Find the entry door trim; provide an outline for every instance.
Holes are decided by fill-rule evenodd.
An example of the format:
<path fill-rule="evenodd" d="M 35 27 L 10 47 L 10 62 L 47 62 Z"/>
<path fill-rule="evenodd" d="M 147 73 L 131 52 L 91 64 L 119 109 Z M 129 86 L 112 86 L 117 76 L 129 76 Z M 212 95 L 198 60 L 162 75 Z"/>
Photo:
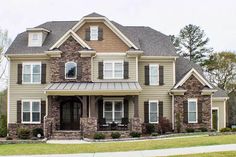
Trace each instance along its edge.
<path fill-rule="evenodd" d="M 212 111 L 210 112 L 213 112 L 213 110 L 217 110 L 217 131 L 219 131 L 219 107 L 212 107 Z M 212 130 L 213 128 L 213 120 L 210 121 L 212 121 Z M 213 114 L 210 115 L 212 115 L 211 119 L 213 118 Z"/>

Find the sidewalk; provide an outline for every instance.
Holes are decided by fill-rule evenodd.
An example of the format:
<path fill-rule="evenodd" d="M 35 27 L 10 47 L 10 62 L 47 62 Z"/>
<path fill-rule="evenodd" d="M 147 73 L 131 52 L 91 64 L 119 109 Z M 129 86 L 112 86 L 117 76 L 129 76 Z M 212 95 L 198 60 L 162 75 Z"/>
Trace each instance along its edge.
<path fill-rule="evenodd" d="M 227 145 L 223 145 L 203 146 L 194 147 L 178 148 L 165 149 L 153 150 L 136 151 L 124 152 L 116 152 L 96 153 L 89 153 L 73 154 L 53 155 L 29 155 L 17 156 L 20 157 L 65 157 L 69 157 L 67 156 L 74 157 L 152 157 L 161 156 L 180 155 L 190 154 L 203 153 L 217 152 L 226 151 L 236 151 L 236 144 L 225 144 Z M 16 156 L 9 156 L 12 157 L 18 157 Z"/>

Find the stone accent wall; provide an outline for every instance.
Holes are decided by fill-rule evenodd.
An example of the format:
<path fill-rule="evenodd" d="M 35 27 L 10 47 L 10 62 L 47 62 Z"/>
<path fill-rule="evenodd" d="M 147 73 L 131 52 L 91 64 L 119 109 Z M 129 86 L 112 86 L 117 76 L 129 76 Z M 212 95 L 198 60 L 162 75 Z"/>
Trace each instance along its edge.
<path fill-rule="evenodd" d="M 89 117 L 91 118 L 80 118 L 80 123 L 81 131 L 82 131 L 84 135 L 89 135 L 96 132 L 97 130 L 97 118 L 93 117 Z"/>
<path fill-rule="evenodd" d="M 48 121 L 49 121 L 48 124 L 50 121 L 53 122 L 54 128 L 52 129 L 57 130 L 60 128 L 60 101 L 59 101 L 57 96 L 49 96 L 49 99 L 51 99 L 51 104 L 48 105 L 48 114 L 47 119 L 49 119 Z M 52 119 L 53 117 L 53 121 L 51 120 L 50 119 Z"/>
<path fill-rule="evenodd" d="M 135 117 L 131 119 L 130 124 L 131 122 L 130 126 L 130 130 L 136 132 L 142 132 L 142 123 L 141 118 L 137 118 Z"/>
<path fill-rule="evenodd" d="M 50 118 L 46 117 L 44 121 L 44 136 L 48 138 L 52 136 L 53 132 L 56 130 L 55 119 L 54 118 Z"/>
<path fill-rule="evenodd" d="M 85 57 L 81 58 L 79 52 L 77 51 L 82 50 L 82 49 L 81 45 L 75 40 L 71 37 L 66 40 L 59 48 L 63 53 L 62 52 L 61 57 L 50 58 L 49 64 L 50 62 L 50 68 L 51 82 L 90 82 L 91 80 L 91 58 L 89 57 Z M 73 61 L 77 63 L 77 65 L 80 61 L 82 64 L 82 76 L 80 80 L 80 78 L 74 79 L 64 79 L 65 77 L 63 72 L 63 75 L 60 71 L 60 65 L 69 61 Z"/>
<path fill-rule="evenodd" d="M 183 84 L 182 88 L 187 90 L 187 92 L 183 95 L 175 95 L 174 98 L 174 106 L 175 126 L 175 131 L 177 131 L 177 116 L 179 116 L 180 124 L 181 128 L 181 132 L 184 132 L 186 128 L 194 128 L 196 129 L 202 127 L 209 129 L 211 128 L 211 96 L 209 95 L 201 95 L 201 92 L 204 87 L 193 75 Z M 200 100 L 202 103 L 202 123 L 199 123 L 189 124 L 184 123 L 184 109 L 183 102 L 188 100 L 188 98 L 197 98 L 199 102 Z"/>
<path fill-rule="evenodd" d="M 43 130 L 43 124 L 28 124 L 14 123 L 10 123 L 8 124 L 9 136 L 10 136 L 14 138 L 17 138 L 17 129 L 22 128 L 26 128 L 31 130 L 31 131 L 36 128 L 42 128 Z"/>

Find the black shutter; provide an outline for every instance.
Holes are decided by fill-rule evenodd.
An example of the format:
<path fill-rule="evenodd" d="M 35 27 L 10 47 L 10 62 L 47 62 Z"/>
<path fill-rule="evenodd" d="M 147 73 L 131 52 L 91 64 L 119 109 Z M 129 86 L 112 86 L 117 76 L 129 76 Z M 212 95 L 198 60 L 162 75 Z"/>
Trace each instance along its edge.
<path fill-rule="evenodd" d="M 21 116 L 22 118 L 21 113 L 21 109 L 22 109 L 21 105 L 21 101 L 19 99 L 17 102 L 17 123 L 21 123 Z"/>
<path fill-rule="evenodd" d="M 163 118 L 163 102 L 161 100 L 158 105 L 159 107 L 159 120 Z"/>
<path fill-rule="evenodd" d="M 188 102 L 186 101 L 183 102 L 184 116 L 184 121 L 183 119 L 184 123 L 188 123 Z"/>
<path fill-rule="evenodd" d="M 98 101 L 98 121 L 100 121 L 103 117 L 103 101 L 104 100 L 100 99 Z"/>
<path fill-rule="evenodd" d="M 145 85 L 149 85 L 149 65 L 148 65 L 146 66 L 145 67 Z"/>
<path fill-rule="evenodd" d="M 90 28 L 86 28 L 85 31 L 85 39 L 86 41 L 90 41 Z"/>
<path fill-rule="evenodd" d="M 129 101 L 126 99 L 124 99 L 124 118 L 129 118 Z"/>
<path fill-rule="evenodd" d="M 164 85 L 164 67 L 163 66 L 159 66 L 159 85 Z"/>
<path fill-rule="evenodd" d="M 46 101 L 41 101 L 41 123 L 44 123 L 44 117 L 46 114 Z"/>
<path fill-rule="evenodd" d="M 103 40 L 103 29 L 99 27 L 98 30 L 98 40 L 101 41 Z"/>
<path fill-rule="evenodd" d="M 18 76 L 17 80 L 17 84 L 22 84 L 22 64 L 18 64 L 17 74 Z"/>
<path fill-rule="evenodd" d="M 103 79 L 103 62 L 98 62 L 98 79 Z"/>
<path fill-rule="evenodd" d="M 146 101 L 144 103 L 144 123 L 149 123 L 149 103 L 150 102 Z"/>
<path fill-rule="evenodd" d="M 46 82 L 46 64 L 42 64 L 41 69 L 41 84 L 45 84 Z"/>
<path fill-rule="evenodd" d="M 198 103 L 198 123 L 202 123 L 202 102 L 200 100 Z"/>
<path fill-rule="evenodd" d="M 124 79 L 128 79 L 129 77 L 129 62 L 124 62 Z"/>
<path fill-rule="evenodd" d="M 65 78 L 65 63 L 64 62 L 60 62 L 60 68 L 59 66 L 60 70 L 59 68 L 60 75 L 60 79 L 64 80 Z"/>
<path fill-rule="evenodd" d="M 81 79 L 82 77 L 82 63 L 80 61 L 77 65 L 77 79 Z"/>

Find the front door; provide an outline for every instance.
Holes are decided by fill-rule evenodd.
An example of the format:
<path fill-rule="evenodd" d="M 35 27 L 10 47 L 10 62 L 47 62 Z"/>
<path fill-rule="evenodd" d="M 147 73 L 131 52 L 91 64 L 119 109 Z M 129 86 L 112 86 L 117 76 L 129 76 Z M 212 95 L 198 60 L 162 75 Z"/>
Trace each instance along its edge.
<path fill-rule="evenodd" d="M 81 108 L 81 104 L 76 102 L 70 101 L 66 102 L 61 104 L 61 130 L 79 130 L 80 128 L 80 122 Z"/>
<path fill-rule="evenodd" d="M 212 112 L 212 128 L 217 131 L 218 131 L 218 110 L 217 109 L 213 109 Z"/>

